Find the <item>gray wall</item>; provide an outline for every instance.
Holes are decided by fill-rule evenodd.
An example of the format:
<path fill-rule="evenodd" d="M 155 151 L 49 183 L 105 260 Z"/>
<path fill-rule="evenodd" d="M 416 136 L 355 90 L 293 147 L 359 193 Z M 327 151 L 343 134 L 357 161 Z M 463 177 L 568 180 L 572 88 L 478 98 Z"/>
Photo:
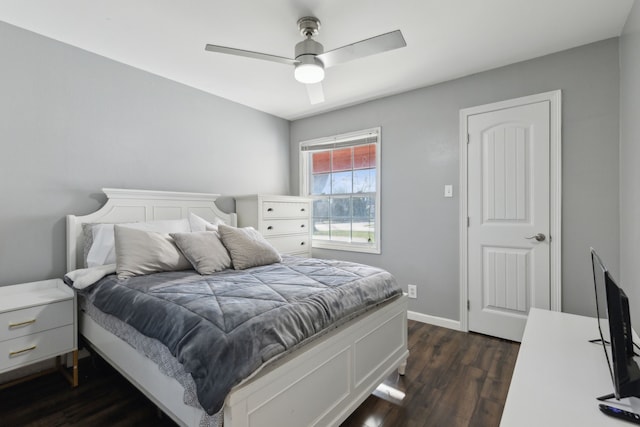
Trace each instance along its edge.
<path fill-rule="evenodd" d="M 230 194 L 261 192 L 286 194 L 289 190 L 289 123 L 283 120 L 0 22 L 0 286 L 61 276 L 65 271 L 65 215 L 71 213 L 81 215 L 94 211 L 106 201 L 99 189 L 104 187 L 211 192 Z"/>
<path fill-rule="evenodd" d="M 620 40 L 620 60 L 621 64 L 620 79 L 620 230 L 620 282 L 631 298 L 632 323 L 637 331 L 640 325 L 640 138 L 640 3 L 636 1 L 629 16 Z"/>
<path fill-rule="evenodd" d="M 444 184 L 454 184 L 454 195 L 457 196 L 459 168 L 458 130 L 460 109 L 507 99 L 559 89 L 563 92 L 563 207 L 563 238 L 562 261 L 563 311 L 580 314 L 594 314 L 589 247 L 596 246 L 613 271 L 618 271 L 619 230 L 618 197 L 618 144 L 619 98 L 618 39 L 612 39 L 447 82 L 437 85 L 296 121 L 291 124 L 291 180 L 292 194 L 299 192 L 298 163 L 298 143 L 304 140 L 382 125 L 382 255 L 374 255 L 314 249 L 314 255 L 363 262 L 383 267 L 392 272 L 403 286 L 412 283 L 418 285 L 418 300 L 410 300 L 410 310 L 429 315 L 459 320 L 459 261 L 458 228 L 459 198 L 443 198 Z"/>
<path fill-rule="evenodd" d="M 0 118 L 0 285 L 61 276 L 64 272 L 64 214 L 87 214 L 105 202 L 99 188 L 110 187 L 232 193 L 285 193 L 298 194 L 298 141 L 382 125 L 382 255 L 369 255 L 335 251 L 315 251 L 316 255 L 364 262 L 390 269 L 405 287 L 409 282 L 418 285 L 419 299 L 410 303 L 411 311 L 458 320 L 458 198 L 442 198 L 443 184 L 458 184 L 458 113 L 461 108 L 557 89 L 563 90 L 563 309 L 569 312 L 592 315 L 591 284 L 588 261 L 588 246 L 596 246 L 616 273 L 619 248 L 623 253 L 623 281 L 639 279 L 640 273 L 631 255 L 638 252 L 638 190 L 631 185 L 638 181 L 633 161 L 639 160 L 637 119 L 638 107 L 637 48 L 637 4 L 621 45 L 623 99 L 619 100 L 618 43 L 613 39 L 291 123 L 58 42 L 0 23 Z M 622 108 L 621 176 L 631 189 L 623 191 L 621 220 L 623 241 L 619 246 L 618 183 L 618 107 Z"/>

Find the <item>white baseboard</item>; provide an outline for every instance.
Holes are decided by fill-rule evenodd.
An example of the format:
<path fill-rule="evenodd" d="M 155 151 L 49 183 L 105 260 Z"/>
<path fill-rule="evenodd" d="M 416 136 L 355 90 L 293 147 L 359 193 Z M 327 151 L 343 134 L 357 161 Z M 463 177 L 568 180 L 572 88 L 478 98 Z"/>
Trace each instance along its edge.
<path fill-rule="evenodd" d="M 408 311 L 407 314 L 408 319 L 424 323 L 447 328 L 460 331 L 461 329 L 461 322 L 445 318 L 434 316 L 424 314 L 412 311 Z"/>

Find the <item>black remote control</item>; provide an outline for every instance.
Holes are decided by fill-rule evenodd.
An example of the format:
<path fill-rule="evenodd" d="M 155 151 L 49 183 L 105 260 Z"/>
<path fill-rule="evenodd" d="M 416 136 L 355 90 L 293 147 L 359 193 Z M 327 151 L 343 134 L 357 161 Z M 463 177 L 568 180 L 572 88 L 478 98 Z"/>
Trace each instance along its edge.
<path fill-rule="evenodd" d="M 599 404 L 599 409 L 604 413 L 610 416 L 631 422 L 636 424 L 640 424 L 640 415 L 611 406 L 603 404 Z"/>

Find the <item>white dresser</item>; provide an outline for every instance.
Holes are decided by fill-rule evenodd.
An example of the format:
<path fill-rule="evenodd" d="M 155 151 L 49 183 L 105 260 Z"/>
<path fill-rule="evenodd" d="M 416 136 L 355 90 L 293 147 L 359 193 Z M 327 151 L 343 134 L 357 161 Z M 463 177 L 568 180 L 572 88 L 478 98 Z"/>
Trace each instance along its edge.
<path fill-rule="evenodd" d="M 0 287 L 0 373 L 6 372 L 54 357 L 73 352 L 73 370 L 71 375 L 60 368 L 60 359 L 57 357 L 57 365 L 75 387 L 78 383 L 77 368 L 77 339 L 76 300 L 74 292 L 59 279 Z"/>
<path fill-rule="evenodd" d="M 250 195 L 246 196 L 236 197 L 236 209 L 239 227 L 253 227 L 257 230 L 282 254 L 297 255 L 311 257 L 311 199 L 291 196 Z"/>

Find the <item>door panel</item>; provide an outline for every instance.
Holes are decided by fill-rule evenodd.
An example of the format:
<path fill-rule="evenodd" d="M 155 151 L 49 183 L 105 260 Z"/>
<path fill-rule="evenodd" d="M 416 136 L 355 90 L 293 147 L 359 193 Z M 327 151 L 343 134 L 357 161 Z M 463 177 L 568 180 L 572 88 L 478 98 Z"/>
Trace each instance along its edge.
<path fill-rule="evenodd" d="M 527 273 L 530 262 L 529 250 L 484 247 L 483 262 L 483 307 L 488 310 L 507 311 L 525 314 L 528 308 L 527 295 L 530 289 L 530 284 Z"/>
<path fill-rule="evenodd" d="M 488 130 L 482 138 L 484 186 L 483 192 L 487 198 L 484 211 L 484 221 L 528 221 L 528 209 L 529 205 L 526 201 L 526 195 L 530 194 L 527 170 L 530 157 L 527 152 L 528 146 L 528 129 L 518 125 L 511 126 L 501 126 Z"/>
<path fill-rule="evenodd" d="M 468 209 L 469 217 L 468 242 L 469 330 L 520 341 L 530 306 L 550 308 L 549 197 L 549 107 L 549 101 L 544 101 L 469 116 L 467 124 L 469 135 L 468 160 Z M 539 241 L 532 237 L 540 233 L 544 234 L 544 240 Z"/>

